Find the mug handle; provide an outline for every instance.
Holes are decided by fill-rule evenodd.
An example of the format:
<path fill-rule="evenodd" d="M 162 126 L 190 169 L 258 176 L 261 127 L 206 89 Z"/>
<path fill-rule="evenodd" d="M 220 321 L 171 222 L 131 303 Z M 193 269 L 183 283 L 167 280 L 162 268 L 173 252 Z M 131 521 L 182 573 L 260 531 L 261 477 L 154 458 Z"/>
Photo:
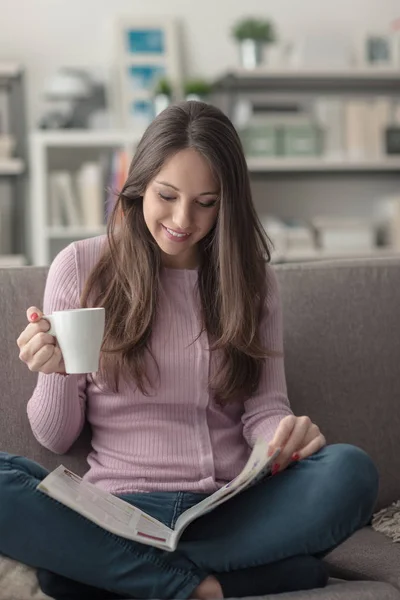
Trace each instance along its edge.
<path fill-rule="evenodd" d="M 54 324 L 54 320 L 52 315 L 44 315 L 40 318 L 45 319 L 50 323 L 50 328 L 47 333 L 56 337 L 56 334 Z"/>

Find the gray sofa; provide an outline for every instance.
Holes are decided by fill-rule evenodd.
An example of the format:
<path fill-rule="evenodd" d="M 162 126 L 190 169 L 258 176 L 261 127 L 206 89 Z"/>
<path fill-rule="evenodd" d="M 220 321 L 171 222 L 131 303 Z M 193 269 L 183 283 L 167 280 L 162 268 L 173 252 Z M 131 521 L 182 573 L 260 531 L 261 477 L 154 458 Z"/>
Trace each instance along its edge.
<path fill-rule="evenodd" d="M 380 470 L 381 484 L 377 509 L 387 506 L 400 497 L 400 258 L 378 258 L 365 260 L 327 262 L 277 266 L 284 309 L 286 368 L 290 398 L 295 414 L 308 414 L 325 433 L 328 443 L 339 442 L 353 443 L 368 451 Z M 86 468 L 85 456 L 88 446 L 90 433 L 87 429 L 70 452 L 61 458 L 40 447 L 31 434 L 26 415 L 26 404 L 35 384 L 36 377 L 18 359 L 17 336 L 26 324 L 25 310 L 30 305 L 41 305 L 47 268 L 22 267 L 10 269 L 0 269 L 0 310 L 2 325 L 0 352 L 1 377 L 0 410 L 0 449 L 25 455 L 38 461 L 51 469 L 62 462 L 81 474 Z M 333 580 L 324 590 L 267 597 L 278 600 L 314 598 L 320 600 L 400 599 L 400 546 L 370 528 L 364 528 L 326 558 Z M 14 600 L 22 600 L 21 589 L 25 590 L 23 599 L 43 598 L 32 589 L 33 571 L 25 570 L 23 575 L 30 578 L 30 584 L 23 588 L 19 571 L 18 592 L 9 596 Z"/>

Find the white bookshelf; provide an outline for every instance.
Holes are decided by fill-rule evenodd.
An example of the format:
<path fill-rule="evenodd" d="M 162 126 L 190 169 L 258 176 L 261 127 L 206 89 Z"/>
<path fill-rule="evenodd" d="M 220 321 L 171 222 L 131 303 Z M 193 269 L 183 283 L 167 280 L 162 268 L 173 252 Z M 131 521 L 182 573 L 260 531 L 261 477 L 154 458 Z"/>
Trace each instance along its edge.
<path fill-rule="evenodd" d="M 15 266 L 27 264 L 26 252 L 27 248 L 26 240 L 27 236 L 26 201 L 27 190 L 26 181 L 27 164 L 26 147 L 26 127 L 24 81 L 24 69 L 22 64 L 10 61 L 0 61 L 0 111 L 2 119 L 2 133 L 13 140 L 10 156 L 5 154 L 1 140 L 2 151 L 0 158 L 0 178 L 1 184 L 7 191 L 0 203 L 1 238 L 0 243 L 0 266 Z"/>
<path fill-rule="evenodd" d="M 52 244 L 56 242 L 59 247 L 64 247 L 73 241 L 103 234 L 106 230 L 105 226 L 98 227 L 52 226 L 50 219 L 50 208 L 48 194 L 48 178 L 51 168 L 51 163 L 57 153 L 59 157 L 65 157 L 65 163 L 62 167 L 68 170 L 68 155 L 71 159 L 71 152 L 77 156 L 84 156 L 87 151 L 93 156 L 105 149 L 123 149 L 132 155 L 139 139 L 132 131 L 108 130 L 102 131 L 80 130 L 58 130 L 56 131 L 36 131 L 31 134 L 29 142 L 31 178 L 30 212 L 31 234 L 31 248 L 32 264 L 37 265 L 49 265 L 53 259 Z"/>
<path fill-rule="evenodd" d="M 321 70 L 305 67 L 282 69 L 271 67 L 267 67 L 257 67 L 251 70 L 238 67 L 233 68 L 227 71 L 227 75 L 240 78 L 247 80 L 259 78 L 260 79 L 286 79 L 301 80 L 306 79 L 324 80 L 328 78 L 334 80 L 346 79 L 355 80 L 363 80 L 392 81 L 400 81 L 400 72 L 398 68 L 388 67 L 357 67 L 345 69 L 339 68 L 328 68 Z"/>
<path fill-rule="evenodd" d="M 392 248 L 382 247 L 378 247 L 367 251 L 359 250 L 348 250 L 345 252 L 334 252 L 330 250 L 319 249 L 317 248 L 304 251 L 287 251 L 284 255 L 279 256 L 272 253 L 271 260 L 273 264 L 284 262 L 305 262 L 319 260 L 325 260 L 366 258 L 370 258 L 399 256 L 400 252 Z"/>
<path fill-rule="evenodd" d="M 250 124 L 262 123 L 261 115 L 266 114 L 266 123 L 271 124 L 275 118 L 281 128 L 285 128 L 285 118 L 292 106 L 292 115 L 298 114 L 319 126 L 322 133 L 324 155 L 316 156 L 290 156 L 291 149 L 286 146 L 287 156 L 248 157 L 247 162 L 251 180 L 252 193 L 256 209 L 261 219 L 274 218 L 285 223 L 307 225 L 316 217 L 372 219 L 383 210 L 387 199 L 399 197 L 400 183 L 400 154 L 386 154 L 385 126 L 400 124 L 400 69 L 396 67 L 312 68 L 276 68 L 265 66 L 250 70 L 233 66 L 221 73 L 214 83 L 214 97 L 217 103 L 233 121 L 242 119 L 245 128 L 246 113 L 254 110 L 254 119 Z M 275 259 L 286 262 L 331 259 L 337 256 L 320 250 L 302 254 L 288 253 Z M 373 254 L 378 256 L 393 251 L 378 248 Z M 363 252 L 347 253 L 348 257 L 365 256 Z M 285 117 L 277 116 L 280 105 L 284 109 Z M 237 104 L 247 102 L 241 112 Z"/>
<path fill-rule="evenodd" d="M 247 162 L 249 170 L 254 173 L 259 172 L 350 172 L 382 172 L 389 171 L 400 172 L 400 156 L 398 157 L 383 157 L 379 159 L 367 159 L 363 160 L 318 158 L 258 158 L 254 157 L 248 158 Z"/>
<path fill-rule="evenodd" d="M 55 226 L 46 228 L 46 235 L 48 239 L 71 239 L 75 238 L 78 239 L 88 237 L 95 237 L 106 233 L 106 227 L 100 227 L 96 228 L 88 227 L 61 227 L 63 226 L 56 227 Z"/>
<path fill-rule="evenodd" d="M 25 169 L 25 164 L 23 160 L 18 158 L 4 159 L 0 159 L 0 175 L 5 176 L 9 176 L 18 175 L 23 173 Z"/>
<path fill-rule="evenodd" d="M 0 62 L 0 78 L 5 78 L 10 79 L 8 78 L 18 77 L 22 72 L 22 65 L 18 63 L 10 62 Z"/>
<path fill-rule="evenodd" d="M 75 147 L 79 148 L 92 147 L 122 147 L 131 148 L 137 143 L 138 139 L 133 133 L 119 130 L 92 131 L 88 130 L 72 130 L 37 131 L 32 134 L 32 142 L 39 146 L 50 147 L 68 148 Z"/>

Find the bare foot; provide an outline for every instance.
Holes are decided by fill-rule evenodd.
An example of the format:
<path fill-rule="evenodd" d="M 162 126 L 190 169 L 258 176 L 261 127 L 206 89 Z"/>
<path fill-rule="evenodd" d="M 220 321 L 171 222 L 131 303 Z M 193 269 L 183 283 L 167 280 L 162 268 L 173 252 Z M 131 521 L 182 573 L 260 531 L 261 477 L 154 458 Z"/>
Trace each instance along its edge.
<path fill-rule="evenodd" d="M 194 591 L 190 598 L 200 600 L 219 600 L 224 598 L 222 589 L 217 579 L 213 576 L 209 576 L 204 580 L 201 583 Z"/>

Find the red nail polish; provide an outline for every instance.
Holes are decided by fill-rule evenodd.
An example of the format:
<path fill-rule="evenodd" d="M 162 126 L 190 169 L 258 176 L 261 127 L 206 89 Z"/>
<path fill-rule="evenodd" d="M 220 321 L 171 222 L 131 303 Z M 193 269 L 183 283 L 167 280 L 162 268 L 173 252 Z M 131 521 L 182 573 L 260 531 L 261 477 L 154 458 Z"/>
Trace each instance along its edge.
<path fill-rule="evenodd" d="M 279 470 L 280 466 L 277 462 L 276 465 L 275 463 L 272 469 L 272 475 L 275 475 Z"/>
<path fill-rule="evenodd" d="M 32 321 L 36 321 L 39 317 L 37 313 L 32 313 L 31 318 Z"/>
<path fill-rule="evenodd" d="M 292 456 L 292 460 L 294 461 L 298 461 L 300 459 L 300 455 L 298 453 L 294 453 Z"/>

